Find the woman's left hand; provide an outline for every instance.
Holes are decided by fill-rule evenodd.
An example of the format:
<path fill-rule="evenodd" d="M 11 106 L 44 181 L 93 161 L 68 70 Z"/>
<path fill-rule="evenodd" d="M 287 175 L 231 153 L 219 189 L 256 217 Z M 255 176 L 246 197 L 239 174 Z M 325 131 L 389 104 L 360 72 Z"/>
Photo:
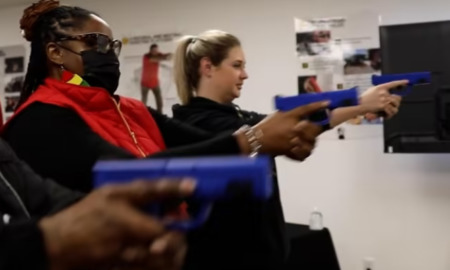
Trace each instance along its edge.
<path fill-rule="evenodd" d="M 363 114 L 385 112 L 386 116 L 388 119 L 398 113 L 399 108 L 401 101 L 401 97 L 397 95 L 389 93 L 391 92 L 389 90 L 404 86 L 409 82 L 406 80 L 399 81 L 395 81 L 380 85 L 376 86 L 370 88 L 361 95 L 360 100 L 360 104 L 363 109 Z"/>

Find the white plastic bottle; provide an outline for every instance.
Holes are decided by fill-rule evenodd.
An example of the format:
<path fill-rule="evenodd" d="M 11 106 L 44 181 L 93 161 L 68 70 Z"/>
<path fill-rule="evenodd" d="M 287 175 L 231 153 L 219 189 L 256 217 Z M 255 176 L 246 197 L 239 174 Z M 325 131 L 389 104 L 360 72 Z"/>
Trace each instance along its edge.
<path fill-rule="evenodd" d="M 321 212 L 315 207 L 313 211 L 312 211 L 310 215 L 310 219 L 309 226 L 310 230 L 322 230 L 323 228 L 323 216 Z"/>

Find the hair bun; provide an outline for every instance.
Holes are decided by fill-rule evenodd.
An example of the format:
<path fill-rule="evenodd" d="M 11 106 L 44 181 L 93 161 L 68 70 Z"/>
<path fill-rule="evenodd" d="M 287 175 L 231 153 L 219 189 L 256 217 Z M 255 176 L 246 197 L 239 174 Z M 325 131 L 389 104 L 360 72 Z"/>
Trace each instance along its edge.
<path fill-rule="evenodd" d="M 58 8 L 60 4 L 59 0 L 41 0 L 38 2 L 33 4 L 25 9 L 22 17 L 20 21 L 20 29 L 22 30 L 22 34 L 27 41 L 31 41 L 33 37 L 32 32 L 33 27 L 35 23 L 41 15 L 51 10 Z"/>

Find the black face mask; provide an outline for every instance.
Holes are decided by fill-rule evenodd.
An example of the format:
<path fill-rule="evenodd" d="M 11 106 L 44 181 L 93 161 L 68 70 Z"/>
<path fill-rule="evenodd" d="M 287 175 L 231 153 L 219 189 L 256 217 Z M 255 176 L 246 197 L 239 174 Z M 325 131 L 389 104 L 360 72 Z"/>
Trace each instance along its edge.
<path fill-rule="evenodd" d="M 91 86 L 96 87 L 100 87 L 106 89 L 112 96 L 118 87 L 120 75 L 120 66 L 118 58 L 115 53 L 111 50 L 106 53 L 102 53 L 97 51 L 97 49 L 82 51 L 80 55 L 81 55 L 83 61 L 84 67 L 84 72 L 83 79 Z"/>

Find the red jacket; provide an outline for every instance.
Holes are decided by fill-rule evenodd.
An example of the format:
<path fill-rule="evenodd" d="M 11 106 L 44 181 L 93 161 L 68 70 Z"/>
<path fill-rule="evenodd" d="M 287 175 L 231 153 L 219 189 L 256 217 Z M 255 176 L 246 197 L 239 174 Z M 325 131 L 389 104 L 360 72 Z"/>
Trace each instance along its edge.
<path fill-rule="evenodd" d="M 21 111 L 34 102 L 38 102 L 55 105 L 73 110 L 81 117 L 90 128 L 104 139 L 114 145 L 127 150 L 138 157 L 144 157 L 156 152 L 159 152 L 165 149 L 165 144 L 159 129 L 154 120 L 145 106 L 142 102 L 130 98 L 120 97 L 118 102 L 105 90 L 101 88 L 80 86 L 66 83 L 53 79 L 47 78 L 44 84 L 39 87 L 36 92 L 32 94 L 28 100 L 18 108 L 13 117 L 17 116 Z"/>

